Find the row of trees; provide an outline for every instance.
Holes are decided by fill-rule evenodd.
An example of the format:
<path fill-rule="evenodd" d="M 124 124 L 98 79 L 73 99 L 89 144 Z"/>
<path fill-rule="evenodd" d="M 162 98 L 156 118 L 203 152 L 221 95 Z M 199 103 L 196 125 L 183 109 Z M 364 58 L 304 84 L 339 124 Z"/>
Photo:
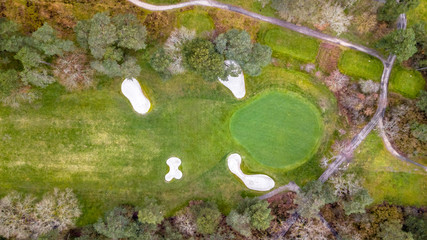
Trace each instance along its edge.
<path fill-rule="evenodd" d="M 74 227 L 75 222 L 81 214 L 80 206 L 76 197 L 70 189 L 61 190 L 55 189 L 53 191 L 46 194 L 41 200 L 37 202 L 35 197 L 30 195 L 24 195 L 16 192 L 12 192 L 0 200 L 0 236 L 12 239 L 37 239 L 49 234 L 53 231 L 62 232 Z"/>
<path fill-rule="evenodd" d="M 330 228 L 334 228 L 341 237 L 352 239 L 426 239 L 426 213 L 421 209 L 384 204 L 372 206 L 366 212 L 366 207 L 372 204 L 373 200 L 353 173 L 337 175 L 324 184 L 317 181 L 308 182 L 298 193 L 289 192 L 274 196 L 267 201 L 254 198 L 244 198 L 224 217 L 215 202 L 208 201 L 190 201 L 189 205 L 178 211 L 171 217 L 165 218 L 165 208 L 152 198 L 145 198 L 140 207 L 125 205 L 118 206 L 109 211 L 95 223 L 78 229 L 71 229 L 81 213 L 79 204 L 75 195 L 68 189 L 62 191 L 57 189 L 48 193 L 39 201 L 30 195 L 24 195 L 12 192 L 0 200 L 0 237 L 15 239 L 77 239 L 81 240 L 106 239 L 166 239 L 170 240 L 193 239 L 268 239 L 282 230 L 284 222 L 297 210 L 300 215 L 299 220 L 293 225 L 288 234 L 291 239 L 333 239 Z"/>
<path fill-rule="evenodd" d="M 269 47 L 258 43 L 253 43 L 248 33 L 243 30 L 232 29 L 225 33 L 221 34 L 212 42 L 206 39 L 200 38 L 196 38 L 195 32 L 183 28 L 174 30 L 163 47 L 156 51 L 152 56 L 150 62 L 151 66 L 165 79 L 175 74 L 181 73 L 188 69 L 200 75 L 207 81 L 215 81 L 219 78 L 226 80 L 228 75 L 237 76 L 239 73 L 238 69 L 233 69 L 224 65 L 224 59 L 233 60 L 237 62 L 245 73 L 251 76 L 256 76 L 260 74 L 263 67 L 270 63 L 272 51 Z"/>
<path fill-rule="evenodd" d="M 44 88 L 59 79 L 59 82 L 69 90 L 85 89 L 94 86 L 93 76 L 94 72 L 111 77 L 121 77 L 125 78 L 138 76 L 141 70 L 134 55 L 138 51 L 145 48 L 146 31 L 144 26 L 137 19 L 135 15 L 129 14 L 120 14 L 111 18 L 107 13 L 99 13 L 94 15 L 92 19 L 79 21 L 74 29 L 79 48 L 71 41 L 58 38 L 58 34 L 50 25 L 46 23 L 35 31 L 28 35 L 24 35 L 20 25 L 6 19 L 0 19 L 0 98 L 5 105 L 18 106 L 20 101 L 31 102 L 37 97 L 34 93 L 33 88 Z"/>

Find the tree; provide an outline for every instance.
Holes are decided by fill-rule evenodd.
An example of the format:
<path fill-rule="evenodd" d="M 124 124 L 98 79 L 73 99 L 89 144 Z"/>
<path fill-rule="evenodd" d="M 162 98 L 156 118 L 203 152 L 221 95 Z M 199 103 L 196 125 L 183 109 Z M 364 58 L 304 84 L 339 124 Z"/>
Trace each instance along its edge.
<path fill-rule="evenodd" d="M 421 90 L 416 105 L 418 108 L 426 113 L 427 113 L 427 91 L 423 90 Z"/>
<path fill-rule="evenodd" d="M 410 28 L 405 30 L 401 29 L 396 30 L 389 34 L 379 41 L 377 45 L 380 49 L 384 49 L 391 54 L 395 54 L 397 60 L 401 62 L 407 60 L 417 52 L 415 37 L 414 31 Z"/>
<path fill-rule="evenodd" d="M 31 38 L 29 38 L 30 45 L 35 48 L 43 52 L 46 56 L 51 56 L 55 55 L 60 56 L 65 52 L 69 52 L 74 50 L 74 45 L 72 41 L 68 40 L 62 40 L 57 38 L 57 34 L 55 30 L 48 24 L 44 22 L 44 25 L 36 30 L 36 31 L 32 33 Z"/>
<path fill-rule="evenodd" d="M 407 231 L 411 232 L 415 240 L 420 240 L 427 239 L 427 219 L 423 218 L 418 218 L 414 216 L 410 216 L 405 220 L 404 225 L 404 229 Z"/>
<path fill-rule="evenodd" d="M 216 49 L 220 54 L 224 54 L 226 59 L 233 60 L 237 62 L 240 65 L 244 72 L 251 76 L 256 76 L 260 74 L 262 67 L 268 65 L 271 61 L 271 56 L 272 52 L 270 47 L 263 45 L 258 43 L 254 44 L 251 41 L 250 35 L 244 30 L 231 29 L 227 32 L 219 35 L 215 40 L 215 45 Z"/>
<path fill-rule="evenodd" d="M 346 214 L 349 215 L 355 213 L 364 213 L 366 212 L 365 207 L 371 204 L 373 200 L 366 189 L 362 189 L 352 196 L 350 197 L 352 198 L 346 201 L 343 201 L 343 207 Z"/>
<path fill-rule="evenodd" d="M 83 48 L 89 50 L 91 54 L 96 60 L 91 62 L 91 67 L 95 70 L 111 78 L 118 77 L 125 77 L 123 78 L 135 77 L 139 74 L 141 70 L 136 61 L 131 55 L 132 51 L 140 50 L 145 48 L 146 32 L 145 27 L 140 24 L 135 15 L 130 14 L 118 15 L 112 18 L 106 13 L 97 13 L 89 20 L 79 21 L 74 29 L 79 45 Z"/>
<path fill-rule="evenodd" d="M 78 90 L 87 89 L 91 87 L 95 84 L 93 77 L 93 71 L 88 64 L 87 54 L 80 52 L 74 52 L 58 58 L 55 62 L 54 69 L 54 74 L 58 79 L 59 83 L 65 87 L 69 91 L 73 91 Z"/>
<path fill-rule="evenodd" d="M 140 66 L 137 63 L 136 58 L 132 57 L 127 57 L 125 61 L 121 64 L 121 76 L 123 76 L 125 78 L 130 78 L 138 76 L 140 74 L 141 70 Z"/>
<path fill-rule="evenodd" d="M 144 203 L 144 207 L 142 208 L 138 211 L 138 219 L 141 223 L 154 224 L 160 224 L 164 218 L 163 213 L 164 215 L 164 208 L 160 205 L 158 203 L 155 199 L 147 198 L 145 198 Z"/>
<path fill-rule="evenodd" d="M 90 21 L 90 27 L 88 37 L 88 45 L 91 53 L 94 58 L 99 59 L 103 58 L 107 48 L 118 40 L 116 26 L 113 25 L 109 16 L 105 13 L 96 13 Z"/>
<path fill-rule="evenodd" d="M 377 236 L 379 239 L 396 240 L 413 240 L 412 234 L 407 232 L 402 231 L 402 222 L 390 220 L 380 224 L 380 230 Z"/>
<path fill-rule="evenodd" d="M 238 232 L 240 234 L 246 237 L 250 237 L 252 235 L 251 232 L 250 217 L 246 214 L 240 214 L 236 211 L 234 210 L 229 213 L 229 214 L 226 219 L 227 224 L 234 230 Z"/>
<path fill-rule="evenodd" d="M 348 16 L 344 11 L 344 7 L 343 9 L 338 3 L 332 4 L 331 2 L 327 2 L 322 5 L 319 20 L 318 20 L 320 25 L 323 25 L 328 24 L 331 29 L 339 35 L 347 31 L 347 29 L 351 22 L 352 18 L 352 16 Z"/>
<path fill-rule="evenodd" d="M 63 191 L 54 188 L 54 191 L 46 194 L 40 202 L 36 203 L 36 199 L 30 195 L 24 196 L 16 192 L 12 192 L 0 200 L 0 235 L 9 238 L 26 239 L 35 238 L 48 233 L 54 230 L 64 231 L 75 225 L 75 221 L 81 214 L 77 199 L 70 189 Z"/>
<path fill-rule="evenodd" d="M 327 183 L 323 183 L 319 181 L 311 181 L 305 185 L 295 199 L 295 203 L 298 204 L 297 210 L 300 215 L 305 218 L 318 218 L 318 214 L 321 208 L 326 204 L 335 202 L 336 198 L 331 187 Z"/>
<path fill-rule="evenodd" d="M 192 213 L 195 217 L 197 227 L 197 231 L 202 234 L 210 234 L 214 233 L 218 226 L 221 219 L 221 214 L 216 204 L 212 202 L 203 202 L 203 203 L 191 206 L 190 208 L 191 208 Z"/>
<path fill-rule="evenodd" d="M 112 210 L 106 213 L 104 221 L 101 217 L 94 225 L 95 230 L 99 233 L 113 239 L 126 238 L 136 238 L 138 235 L 137 230 L 138 232 L 138 226 L 136 222 L 132 221 L 133 220 L 126 215 L 127 211 L 122 207 L 117 207 Z"/>
<path fill-rule="evenodd" d="M 92 68 L 100 73 L 112 78 L 121 76 L 121 69 L 119 64 L 115 61 L 110 59 L 105 59 L 107 60 L 99 61 L 93 61 L 89 64 Z"/>
<path fill-rule="evenodd" d="M 30 195 L 24 196 L 16 192 L 12 192 L 0 200 L 0 235 L 6 238 L 28 239 L 32 234 L 32 230 L 34 225 L 37 220 L 35 216 L 35 212 L 34 208 L 35 202 L 35 198 Z"/>
<path fill-rule="evenodd" d="M 20 25 L 12 21 L 4 19 L 0 19 L 0 51 L 14 52 L 18 52 L 20 50 L 24 43 L 24 38 L 20 32 Z"/>
<path fill-rule="evenodd" d="M 373 31 L 375 27 L 377 24 L 377 18 L 376 14 L 368 13 L 370 12 L 366 12 L 356 17 L 355 22 L 357 27 L 357 31 L 361 34 L 364 34 Z"/>
<path fill-rule="evenodd" d="M 81 214 L 81 212 L 78 201 L 75 195 L 70 188 L 63 191 L 55 188 L 52 192 L 47 193 L 40 202 L 35 205 L 36 215 L 38 219 L 35 224 L 38 230 L 42 233 L 47 233 L 53 230 L 61 232 L 73 227 L 75 222 Z"/>
<path fill-rule="evenodd" d="M 246 224 L 244 219 L 247 218 L 249 222 L 249 227 L 253 229 L 260 230 L 266 230 L 270 225 L 271 220 L 272 221 L 273 217 L 271 214 L 271 209 L 267 207 L 269 206 L 268 202 L 260 200 L 256 198 L 246 198 L 242 201 L 241 201 L 235 210 L 234 216 L 232 216 L 235 220 L 242 219 L 239 226 L 238 223 L 234 223 L 235 227 L 239 228 L 244 232 L 251 230 L 246 228 L 245 224 Z"/>
<path fill-rule="evenodd" d="M 145 27 L 141 25 L 135 15 L 131 14 L 121 14 L 116 16 L 112 20 L 117 30 L 118 43 L 116 44 L 120 47 L 134 50 L 138 50 L 146 48 L 145 42 L 147 33 Z"/>
<path fill-rule="evenodd" d="M 318 9 L 318 1 L 312 0 L 302 0 L 298 1 L 290 0 L 272 0 L 271 6 L 277 11 L 280 17 L 287 21 L 293 22 L 297 22 L 308 21 L 310 22 L 309 19 L 313 18 L 317 15 Z"/>
<path fill-rule="evenodd" d="M 55 82 L 55 78 L 52 77 L 46 68 L 37 68 L 35 69 L 26 69 L 20 73 L 21 79 L 21 81 L 25 84 L 30 84 L 37 87 L 44 88 L 51 84 L 51 83 Z"/>
<path fill-rule="evenodd" d="M 378 10 L 378 20 L 382 21 L 391 22 L 396 21 L 399 14 L 404 13 L 408 11 L 417 7 L 419 3 L 419 0 L 404 0 L 397 2 L 399 1 L 393 0 L 387 0 L 385 4 L 381 7 Z"/>
<path fill-rule="evenodd" d="M 15 89 L 19 86 L 19 75 L 17 71 L 13 69 L 9 69 L 5 71 L 1 70 L 0 71 L 0 98 L 3 96 L 7 96 Z"/>
<path fill-rule="evenodd" d="M 169 79 L 172 75 L 169 69 L 170 63 L 171 65 L 172 60 L 171 56 L 168 55 L 163 48 L 159 48 L 156 52 L 154 52 L 150 59 L 150 65 L 155 71 L 159 73 L 163 80 L 164 79 Z"/>
<path fill-rule="evenodd" d="M 42 60 L 42 55 L 36 50 L 32 48 L 25 46 L 21 48 L 14 57 L 16 59 L 20 61 L 24 67 L 24 68 L 28 69 L 30 68 L 37 67 L 41 64 Z"/>
<path fill-rule="evenodd" d="M 205 80 L 210 81 L 217 81 L 218 78 L 225 79 L 228 75 L 226 72 L 224 62 L 224 57 L 220 54 L 216 52 L 214 46 L 210 41 L 198 38 L 188 42 L 183 48 L 185 62 L 189 69 L 202 76 Z"/>
<path fill-rule="evenodd" d="M 427 142 L 427 124 L 413 123 L 411 126 L 411 132 L 412 136 L 413 136 L 419 140 L 423 142 Z"/>

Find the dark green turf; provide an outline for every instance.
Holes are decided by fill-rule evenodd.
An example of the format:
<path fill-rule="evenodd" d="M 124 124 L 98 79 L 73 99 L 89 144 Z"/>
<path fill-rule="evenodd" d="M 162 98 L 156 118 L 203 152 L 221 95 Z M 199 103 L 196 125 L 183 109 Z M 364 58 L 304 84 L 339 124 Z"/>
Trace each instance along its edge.
<path fill-rule="evenodd" d="M 320 118 L 318 111 L 309 103 L 295 94 L 275 91 L 261 96 L 240 109 L 232 116 L 230 124 L 231 133 L 239 143 L 241 143 L 256 160 L 261 163 L 268 166 L 278 168 L 293 168 L 303 163 L 313 155 L 318 146 L 319 139 L 322 134 L 322 130 Z"/>

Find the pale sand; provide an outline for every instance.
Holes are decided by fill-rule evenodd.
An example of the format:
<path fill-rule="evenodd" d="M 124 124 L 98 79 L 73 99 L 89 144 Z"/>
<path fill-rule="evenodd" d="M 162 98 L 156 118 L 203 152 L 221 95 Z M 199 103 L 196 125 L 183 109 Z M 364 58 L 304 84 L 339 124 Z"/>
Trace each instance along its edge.
<path fill-rule="evenodd" d="M 143 94 L 141 87 L 138 81 L 134 78 L 130 79 L 126 79 L 122 82 L 121 89 L 121 90 L 125 97 L 127 97 L 135 111 L 140 114 L 146 114 L 149 110 L 151 106 L 150 102 L 147 97 Z"/>
<path fill-rule="evenodd" d="M 174 178 L 177 179 L 181 179 L 183 174 L 182 173 L 179 169 L 178 169 L 181 164 L 181 160 L 180 159 L 175 157 L 170 157 L 166 162 L 170 169 L 170 170 L 165 176 L 165 180 L 169 182 L 170 181 Z"/>
<path fill-rule="evenodd" d="M 228 166 L 231 172 L 240 178 L 246 186 L 250 189 L 258 191 L 268 191 L 272 189 L 275 185 L 275 183 L 273 179 L 268 176 L 263 174 L 247 175 L 243 173 L 240 167 L 241 163 L 242 160 L 240 155 L 235 153 L 229 156 L 227 160 L 228 162 Z"/>
<path fill-rule="evenodd" d="M 222 84 L 230 90 L 237 99 L 240 99 L 244 97 L 246 93 L 245 86 L 245 84 L 243 72 L 240 67 L 235 61 L 231 60 L 225 60 L 224 63 L 228 66 L 232 65 L 237 66 L 240 72 L 240 74 L 236 77 L 229 76 L 227 77 L 228 81 L 224 81 L 220 79 L 218 79 Z"/>

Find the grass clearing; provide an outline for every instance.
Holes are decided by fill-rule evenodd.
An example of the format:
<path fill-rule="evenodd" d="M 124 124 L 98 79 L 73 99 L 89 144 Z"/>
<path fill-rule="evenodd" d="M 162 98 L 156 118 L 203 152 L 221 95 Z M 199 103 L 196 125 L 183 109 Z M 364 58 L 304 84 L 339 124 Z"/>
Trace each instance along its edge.
<path fill-rule="evenodd" d="M 322 134 L 322 127 L 320 121 L 320 116 L 316 108 L 302 98 L 295 94 L 274 91 L 263 94 L 236 111 L 230 121 L 230 129 L 232 134 L 248 151 L 257 161 L 269 167 L 287 169 L 291 169 L 302 164 L 314 155 L 318 147 L 319 139 Z"/>
<path fill-rule="evenodd" d="M 272 48 L 274 54 L 285 55 L 299 60 L 305 62 L 315 62 L 319 47 L 319 41 L 313 38 L 308 37 L 292 31 L 275 27 L 272 28 L 264 29 L 259 36 L 259 40 L 260 42 L 269 46 Z"/>
<path fill-rule="evenodd" d="M 404 96 L 410 98 L 415 98 L 419 95 L 420 91 L 425 88 L 426 82 L 420 72 L 413 70 L 409 70 L 404 68 L 400 66 L 395 66 L 392 71 L 390 78 L 390 89 L 391 91 L 399 93 Z"/>
<path fill-rule="evenodd" d="M 359 80 L 358 78 L 368 79 L 379 82 L 381 79 L 383 68 L 381 61 L 371 56 L 364 53 L 352 50 L 348 50 L 343 52 L 342 53 L 338 65 L 339 70 L 344 74 L 348 75 L 355 78 Z"/>
<path fill-rule="evenodd" d="M 396 158 L 387 151 L 384 146 L 381 138 L 374 132 L 369 134 L 365 140 L 356 151 L 353 162 L 356 165 L 352 167 L 366 180 L 364 184 L 377 204 L 386 201 L 394 204 L 424 206 L 427 204 L 427 186 L 424 184 L 427 180 L 427 176 L 423 169 L 402 161 Z"/>
<path fill-rule="evenodd" d="M 180 27 L 182 26 L 187 28 L 188 29 L 195 29 L 197 34 L 207 31 L 211 31 L 215 28 L 214 23 L 212 19 L 206 11 L 204 11 L 193 9 L 195 10 L 190 10 L 179 13 L 177 17 L 177 26 Z"/>

